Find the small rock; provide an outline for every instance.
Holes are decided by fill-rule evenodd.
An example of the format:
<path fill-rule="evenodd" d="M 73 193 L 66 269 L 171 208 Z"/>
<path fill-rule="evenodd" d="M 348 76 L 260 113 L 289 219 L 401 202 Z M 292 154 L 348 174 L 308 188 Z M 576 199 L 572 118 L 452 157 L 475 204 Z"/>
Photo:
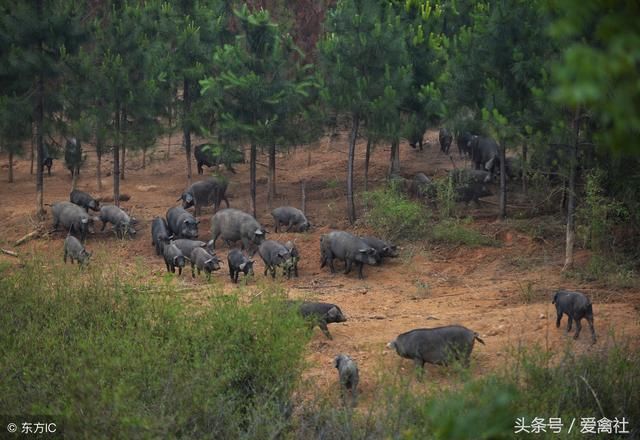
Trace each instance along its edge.
<path fill-rule="evenodd" d="M 539 315 L 539 319 L 546 319 L 546 315 L 542 313 Z"/>
<path fill-rule="evenodd" d="M 375 316 L 371 316 L 370 319 L 381 320 L 387 319 L 386 318 L 386 316 L 380 315 L 373 315 Z"/>
<path fill-rule="evenodd" d="M 426 320 L 438 320 L 440 319 L 432 315 L 428 315 L 426 318 Z"/>

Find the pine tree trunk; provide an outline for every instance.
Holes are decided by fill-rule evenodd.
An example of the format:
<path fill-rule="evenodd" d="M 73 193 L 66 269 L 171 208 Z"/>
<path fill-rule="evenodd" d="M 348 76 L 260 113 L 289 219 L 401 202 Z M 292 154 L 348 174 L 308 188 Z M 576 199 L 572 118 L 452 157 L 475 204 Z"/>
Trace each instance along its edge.
<path fill-rule="evenodd" d="M 183 128 L 184 143 L 187 166 L 187 184 L 189 187 L 192 183 L 191 151 L 191 140 L 190 125 L 189 121 L 191 101 L 190 92 L 190 85 L 189 80 L 185 78 L 183 82 L 183 122 L 182 120 Z"/>
<path fill-rule="evenodd" d="M 120 128 L 122 133 L 121 140 L 121 150 L 122 148 L 121 154 L 120 177 L 121 180 L 125 180 L 125 173 L 126 151 L 126 133 L 128 128 L 127 125 L 127 114 L 126 110 L 122 110 L 122 115 Z"/>
<path fill-rule="evenodd" d="M 101 147 L 100 147 L 96 149 L 97 161 L 96 171 L 97 187 L 97 191 L 100 192 L 102 191 L 101 172 L 102 151 Z"/>
<path fill-rule="evenodd" d="M 121 180 L 125 180 L 125 165 L 126 151 L 126 147 L 123 139 L 123 142 L 121 146 L 121 151 L 120 158 L 121 162 L 120 167 L 120 178 Z"/>
<path fill-rule="evenodd" d="M 13 172 L 13 151 L 11 150 L 9 150 L 8 155 L 9 164 L 8 177 L 8 181 L 9 183 L 13 183 L 14 179 Z"/>
<path fill-rule="evenodd" d="M 524 195 L 526 195 L 528 190 L 527 183 L 527 163 L 528 147 L 526 143 L 527 142 L 524 142 L 522 148 L 522 162 L 521 166 L 522 174 L 522 190 Z"/>
<path fill-rule="evenodd" d="M 370 138 L 367 139 L 365 158 L 364 180 L 364 191 L 366 192 L 368 191 L 368 187 L 369 179 L 368 180 L 369 172 L 370 157 L 371 149 L 371 145 L 372 143 Z"/>
<path fill-rule="evenodd" d="M 169 127 L 168 138 L 168 142 L 166 155 L 166 159 L 169 159 L 170 155 L 171 147 L 172 127 L 172 116 L 173 112 L 170 105 L 169 110 L 169 117 L 168 121 Z"/>
<path fill-rule="evenodd" d="M 113 148 L 113 194 L 114 204 L 119 207 L 120 199 L 120 172 L 119 168 L 120 164 L 120 157 L 119 159 L 121 132 L 120 130 L 121 124 L 119 102 L 116 105 L 115 123 L 116 137 L 118 140 Z"/>
<path fill-rule="evenodd" d="M 34 171 L 34 151 L 35 139 L 32 132 L 31 139 L 31 143 L 30 141 L 31 146 L 30 153 L 30 174 L 33 175 Z M 32 128 L 33 130 L 33 126 L 32 124 Z"/>
<path fill-rule="evenodd" d="M 251 207 L 254 218 L 255 218 L 257 214 L 256 207 L 256 173 L 257 151 L 256 143 L 252 143 L 250 149 L 250 187 L 251 203 Z"/>
<path fill-rule="evenodd" d="M 395 139 L 391 144 L 390 168 L 389 169 L 389 179 L 399 175 L 400 171 L 400 167 L 399 144 L 399 140 Z"/>
<path fill-rule="evenodd" d="M 268 208 L 271 209 L 273 201 L 275 200 L 276 192 L 276 146 L 274 142 L 269 148 L 268 181 L 268 189 L 269 187 L 268 196 Z"/>
<path fill-rule="evenodd" d="M 579 125 L 580 109 L 578 108 L 575 113 L 574 124 L 574 144 L 571 150 L 570 165 L 570 173 L 568 185 L 567 217 L 566 236 L 565 261 L 563 271 L 573 268 L 574 258 L 575 230 L 575 193 L 577 174 L 577 156 L 579 141 Z"/>
<path fill-rule="evenodd" d="M 38 217 L 40 218 L 44 217 L 45 212 L 44 208 L 43 187 L 43 167 L 39 165 L 43 163 L 44 155 L 44 141 L 43 137 L 44 123 L 44 79 L 42 74 L 39 74 L 37 82 L 37 90 L 36 92 L 37 100 L 35 120 L 36 128 L 36 136 L 37 154 L 36 161 L 38 165 L 36 169 L 36 212 Z M 40 14 L 41 16 L 42 0 L 37 2 Z"/>
<path fill-rule="evenodd" d="M 507 215 L 507 196 L 506 173 L 506 145 L 503 139 L 499 147 L 500 161 L 500 194 L 499 207 L 500 213 L 499 215 L 501 219 L 506 219 Z"/>
<path fill-rule="evenodd" d="M 353 183 L 354 177 L 354 170 L 355 150 L 359 124 L 359 116 L 356 114 L 353 115 L 352 127 L 350 136 L 348 157 L 347 184 L 347 211 L 349 222 L 354 225 L 356 218 L 356 214 L 354 198 L 354 187 Z"/>
<path fill-rule="evenodd" d="M 306 217 L 306 180 L 302 180 L 301 183 L 301 210 Z"/>

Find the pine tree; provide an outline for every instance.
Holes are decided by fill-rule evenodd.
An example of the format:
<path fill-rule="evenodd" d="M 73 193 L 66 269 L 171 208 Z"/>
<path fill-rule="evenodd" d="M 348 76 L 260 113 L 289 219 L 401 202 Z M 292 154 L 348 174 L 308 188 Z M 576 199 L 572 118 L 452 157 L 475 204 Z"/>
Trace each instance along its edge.
<path fill-rule="evenodd" d="M 232 44 L 226 44 L 214 53 L 214 76 L 202 81 L 203 93 L 210 98 L 217 113 L 217 132 L 222 139 L 234 139 L 250 143 L 250 187 L 253 215 L 256 216 L 256 166 L 258 146 L 268 147 L 272 153 L 270 162 L 275 171 L 275 145 L 286 135 L 287 117 L 295 113 L 302 99 L 308 95 L 308 90 L 313 84 L 310 80 L 296 76 L 297 68 L 290 62 L 293 46 L 291 41 L 284 38 L 277 25 L 271 21 L 268 11 L 250 13 L 246 6 L 234 12 L 241 31 Z M 272 174 L 272 184 L 276 176 Z"/>
<path fill-rule="evenodd" d="M 331 108 L 339 112 L 347 113 L 351 120 L 351 129 L 349 137 L 349 144 L 347 178 L 347 210 L 348 218 L 351 223 L 356 221 L 353 181 L 356 140 L 362 123 L 375 116 L 383 120 L 390 136 L 397 149 L 400 128 L 398 103 L 403 99 L 404 88 L 403 81 L 410 78 L 410 71 L 406 63 L 406 52 L 403 33 L 391 7 L 372 0 L 342 0 L 337 2 L 336 7 L 328 13 L 325 36 L 319 44 L 321 63 L 325 84 L 324 97 Z"/>
<path fill-rule="evenodd" d="M 36 0 L 32 2 L 4 1 L 0 2 L 0 39 L 1 43 L 0 70 L 0 84 L 4 84 L 13 77 L 28 82 L 30 86 L 27 91 L 22 88 L 14 89 L 16 98 L 34 97 L 31 105 L 36 135 L 36 164 L 42 163 L 44 149 L 44 139 L 49 122 L 58 109 L 58 97 L 60 83 L 71 77 L 64 70 L 63 60 L 76 52 L 85 35 L 81 21 L 81 4 L 68 0 Z M 38 216 L 44 215 L 44 190 L 42 169 L 38 165 L 36 179 L 36 211 Z"/>

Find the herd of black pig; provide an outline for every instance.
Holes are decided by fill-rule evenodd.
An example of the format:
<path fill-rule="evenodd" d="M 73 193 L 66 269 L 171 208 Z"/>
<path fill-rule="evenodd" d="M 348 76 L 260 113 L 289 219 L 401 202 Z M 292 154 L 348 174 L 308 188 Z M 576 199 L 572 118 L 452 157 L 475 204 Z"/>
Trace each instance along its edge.
<path fill-rule="evenodd" d="M 155 248 L 156 254 L 163 257 L 168 272 L 181 274 L 188 261 L 191 265 L 192 277 L 204 271 L 208 279 L 223 264 L 216 254 L 216 242 L 220 237 L 230 249 L 227 260 L 231 281 L 237 283 L 240 272 L 246 277 L 253 276 L 253 257 L 257 251 L 264 263 L 264 275 L 270 274 L 275 279 L 277 267 L 289 278 L 298 276 L 299 251 L 291 240 L 284 243 L 266 239 L 267 230 L 249 214 L 230 207 L 226 194 L 227 184 L 225 180 L 210 178 L 194 183 L 177 199 L 183 204 L 168 209 L 165 217 L 155 217 L 151 224 L 152 244 Z M 98 201 L 85 192 L 75 190 L 70 193 L 70 201 L 52 204 L 54 229 L 61 225 L 69 232 L 64 243 L 64 260 L 78 261 L 81 266 L 87 263 L 91 255 L 82 245 L 96 218 L 102 222 L 102 230 L 109 222 L 117 238 L 134 237 L 136 220 L 114 205 L 100 205 Z M 485 344 L 477 333 L 461 325 L 450 325 L 441 327 L 414 329 L 399 335 L 386 345 L 403 358 L 412 359 L 421 372 L 425 363 L 444 365 L 455 359 L 468 366 L 475 341 Z M 320 237 L 321 268 L 326 265 L 335 273 L 334 260 L 342 260 L 345 265 L 344 273 L 348 274 L 355 263 L 359 279 L 363 279 L 363 265 L 381 265 L 385 259 L 398 256 L 397 246 L 375 237 L 359 237 L 345 231 L 333 231 Z M 596 340 L 591 300 L 582 293 L 561 290 L 554 294 L 552 303 L 556 305 L 558 328 L 564 313 L 568 316 L 567 332 L 571 331 L 572 323 L 576 321 L 575 340 L 581 332 L 581 321 L 584 317 L 589 323 L 593 344 Z M 451 170 L 452 175 L 456 182 L 467 182 L 457 188 L 462 199 L 477 200 L 492 177 L 496 155 L 488 155 L 480 159 L 485 169 Z M 340 308 L 335 304 L 312 302 L 290 302 L 312 326 L 318 326 L 328 339 L 333 339 L 326 325 L 348 320 Z M 275 232 L 284 226 L 286 232 L 304 232 L 310 229 L 311 225 L 302 211 L 290 206 L 284 206 L 272 210 Z M 357 363 L 347 354 L 339 354 L 334 359 L 343 396 L 349 390 L 355 403 L 359 375 Z M 212 239 L 206 242 L 198 240 L 198 217 L 203 207 L 214 207 L 214 213 L 211 220 Z M 461 154 L 468 151 L 472 158 L 478 148 L 492 150 L 491 139 L 468 135 L 458 142 Z M 432 181 L 419 172 L 412 185 L 413 190 L 424 191 Z M 440 132 L 441 150 L 447 154 L 453 137 L 446 130 Z M 90 211 L 100 212 L 98 217 L 89 216 Z M 223 201 L 227 204 L 225 209 L 218 210 Z M 195 217 L 186 209 L 194 208 Z M 239 247 L 231 248 L 235 243 L 240 243 Z"/>

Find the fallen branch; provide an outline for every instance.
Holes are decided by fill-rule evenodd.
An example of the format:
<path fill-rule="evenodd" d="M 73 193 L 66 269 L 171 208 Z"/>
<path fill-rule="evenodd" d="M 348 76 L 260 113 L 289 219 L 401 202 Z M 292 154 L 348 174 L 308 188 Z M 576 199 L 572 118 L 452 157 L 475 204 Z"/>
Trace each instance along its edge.
<path fill-rule="evenodd" d="M 15 252 L 2 248 L 0 248 L 0 252 L 7 255 L 18 258 L 18 254 Z"/>
<path fill-rule="evenodd" d="M 16 247 L 34 238 L 36 238 L 41 234 L 41 230 L 37 229 L 27 234 L 16 241 L 14 245 Z"/>
<path fill-rule="evenodd" d="M 114 200 L 113 195 L 106 195 L 108 196 L 100 197 L 97 200 L 100 202 L 113 202 Z M 119 195 L 119 199 L 121 202 L 124 201 L 128 201 L 132 198 L 129 194 L 123 193 Z"/>

